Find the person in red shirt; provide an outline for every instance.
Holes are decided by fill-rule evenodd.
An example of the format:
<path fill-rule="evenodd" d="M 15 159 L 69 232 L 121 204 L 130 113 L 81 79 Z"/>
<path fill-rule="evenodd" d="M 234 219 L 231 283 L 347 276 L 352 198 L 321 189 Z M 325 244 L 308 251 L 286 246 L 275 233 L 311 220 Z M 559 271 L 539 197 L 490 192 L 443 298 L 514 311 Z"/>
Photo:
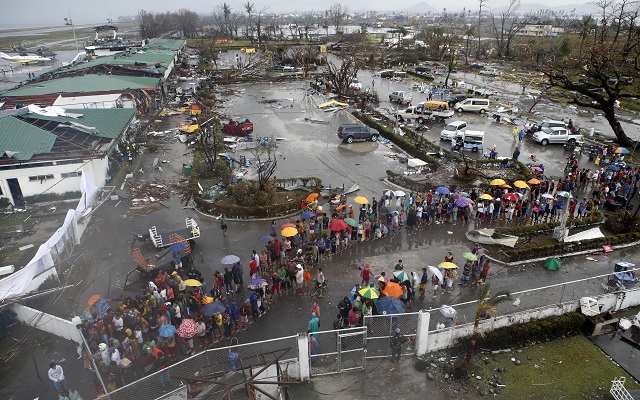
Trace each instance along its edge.
<path fill-rule="evenodd" d="M 252 259 L 252 260 L 249 265 L 250 269 L 250 275 L 251 279 L 255 279 L 257 277 L 258 263 L 256 259 Z"/>
<path fill-rule="evenodd" d="M 370 281 L 371 276 L 371 272 L 370 263 L 366 261 L 365 265 L 360 274 L 362 278 L 361 286 L 368 286 Z"/>

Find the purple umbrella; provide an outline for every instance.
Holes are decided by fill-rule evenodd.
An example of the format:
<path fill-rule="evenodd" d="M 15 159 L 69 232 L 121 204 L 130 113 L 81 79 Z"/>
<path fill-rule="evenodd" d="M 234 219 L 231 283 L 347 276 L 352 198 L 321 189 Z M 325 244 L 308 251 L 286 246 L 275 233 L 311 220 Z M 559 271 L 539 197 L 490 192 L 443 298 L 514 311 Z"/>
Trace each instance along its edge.
<path fill-rule="evenodd" d="M 455 205 L 458 207 L 462 208 L 466 207 L 470 205 L 470 199 L 463 197 L 459 197 L 457 200 L 456 198 Z"/>
<path fill-rule="evenodd" d="M 443 186 L 440 186 L 436 188 L 436 192 L 443 195 L 450 194 L 450 190 L 447 188 Z"/>

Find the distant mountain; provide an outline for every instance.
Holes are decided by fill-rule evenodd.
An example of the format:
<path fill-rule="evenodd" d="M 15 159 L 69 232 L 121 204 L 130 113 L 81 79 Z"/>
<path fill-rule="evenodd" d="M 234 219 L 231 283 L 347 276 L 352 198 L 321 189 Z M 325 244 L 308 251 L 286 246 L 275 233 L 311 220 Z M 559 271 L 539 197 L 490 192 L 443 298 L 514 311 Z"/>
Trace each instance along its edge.
<path fill-rule="evenodd" d="M 597 13 L 597 8 L 594 4 L 588 3 L 559 5 L 550 7 L 546 5 L 537 3 L 522 3 L 519 9 L 519 12 L 524 13 L 529 13 L 534 12 L 540 10 L 563 11 L 568 13 L 575 9 L 575 13 L 580 15 L 593 14 Z M 498 12 L 506 10 L 509 7 L 504 6 L 493 8 L 488 8 L 488 10 L 494 12 Z"/>
<path fill-rule="evenodd" d="M 402 9 L 396 10 L 399 12 L 414 13 L 418 13 L 422 14 L 427 13 L 438 13 L 439 11 L 425 2 L 420 2 L 408 7 Z"/>

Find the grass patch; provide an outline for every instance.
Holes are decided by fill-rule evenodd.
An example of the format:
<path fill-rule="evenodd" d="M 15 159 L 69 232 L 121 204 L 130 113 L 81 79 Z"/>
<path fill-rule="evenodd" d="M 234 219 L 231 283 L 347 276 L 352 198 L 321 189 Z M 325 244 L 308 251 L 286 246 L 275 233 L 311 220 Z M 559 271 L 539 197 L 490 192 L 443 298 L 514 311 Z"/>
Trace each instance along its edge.
<path fill-rule="evenodd" d="M 492 388 L 489 383 L 491 377 L 495 374 L 498 382 L 505 386 L 500 393 L 499 398 L 507 399 L 610 399 L 611 380 L 622 375 L 627 378 L 625 386 L 628 390 L 640 390 L 640 385 L 636 382 L 621 368 L 614 363 L 583 335 L 569 337 L 524 348 L 521 353 L 502 353 L 493 357 L 488 357 L 488 363 L 482 362 L 480 357 L 476 357 L 472 371 L 484 378 L 476 382 L 488 390 Z M 522 365 L 516 365 L 511 361 L 512 357 L 521 360 Z M 507 371 L 497 372 L 497 369 L 507 367 Z"/>

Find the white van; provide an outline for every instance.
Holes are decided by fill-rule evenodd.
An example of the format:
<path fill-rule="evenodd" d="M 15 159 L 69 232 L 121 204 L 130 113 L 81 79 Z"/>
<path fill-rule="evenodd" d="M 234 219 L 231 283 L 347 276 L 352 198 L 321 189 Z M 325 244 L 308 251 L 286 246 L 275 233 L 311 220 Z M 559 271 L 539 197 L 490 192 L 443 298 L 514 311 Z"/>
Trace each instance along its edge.
<path fill-rule="evenodd" d="M 440 133 L 440 140 L 444 140 L 447 141 L 455 139 L 457 134 L 465 131 L 467 126 L 467 121 L 455 121 L 448 123 Z"/>
<path fill-rule="evenodd" d="M 457 134 L 455 139 L 452 139 L 452 147 L 456 148 L 456 142 L 461 141 L 465 149 L 470 150 L 473 152 L 483 151 L 484 147 L 484 143 L 485 131 L 475 131 L 467 130 Z"/>
<path fill-rule="evenodd" d="M 483 114 L 489 110 L 490 102 L 488 99 L 478 98 L 470 98 L 456 104 L 455 104 L 454 108 L 457 112 L 470 111 L 476 111 Z"/>

